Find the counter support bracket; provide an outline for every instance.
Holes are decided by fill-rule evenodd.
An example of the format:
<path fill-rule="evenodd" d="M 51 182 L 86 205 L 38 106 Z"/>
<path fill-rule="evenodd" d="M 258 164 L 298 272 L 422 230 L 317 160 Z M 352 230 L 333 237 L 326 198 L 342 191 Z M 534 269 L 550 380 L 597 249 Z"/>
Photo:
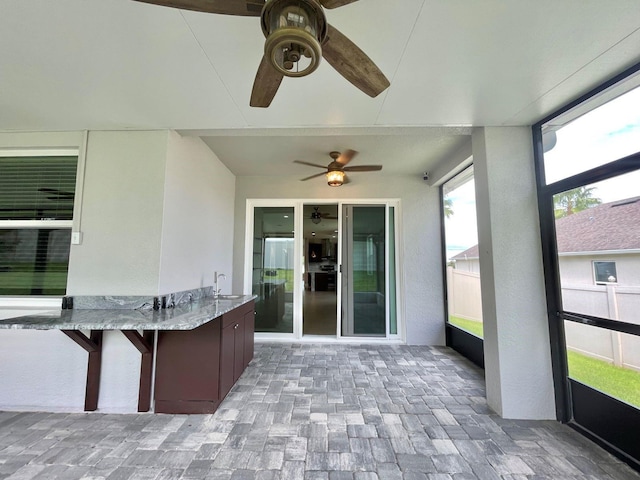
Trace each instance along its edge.
<path fill-rule="evenodd" d="M 153 345 L 154 331 L 145 330 L 142 335 L 136 330 L 121 330 L 123 334 L 136 348 L 142 354 L 141 363 L 139 391 L 138 408 L 138 412 L 147 412 L 150 410 L 151 400 L 152 375 L 153 359 Z"/>
<path fill-rule="evenodd" d="M 97 410 L 99 392 L 101 368 L 101 360 L 103 331 L 99 330 L 91 330 L 89 338 L 79 330 L 60 330 L 77 344 L 88 352 L 88 356 L 87 377 L 85 395 L 85 402 L 84 411 L 93 411 Z"/>

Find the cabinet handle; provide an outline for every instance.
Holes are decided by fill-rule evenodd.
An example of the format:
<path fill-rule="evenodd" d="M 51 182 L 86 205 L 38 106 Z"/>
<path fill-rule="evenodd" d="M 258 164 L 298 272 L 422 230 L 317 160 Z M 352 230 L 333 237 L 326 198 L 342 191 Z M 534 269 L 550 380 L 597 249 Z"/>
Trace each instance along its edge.
<path fill-rule="evenodd" d="M 239 325 L 240 324 L 236 324 L 234 327 L 234 329 L 238 329 Z"/>

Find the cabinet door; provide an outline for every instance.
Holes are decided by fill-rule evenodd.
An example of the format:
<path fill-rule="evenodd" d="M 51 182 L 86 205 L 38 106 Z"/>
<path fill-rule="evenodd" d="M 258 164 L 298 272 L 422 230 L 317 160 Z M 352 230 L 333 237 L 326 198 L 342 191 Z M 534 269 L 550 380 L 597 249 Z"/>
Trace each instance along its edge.
<path fill-rule="evenodd" d="M 232 387 L 235 381 L 234 369 L 235 367 L 235 333 L 234 324 L 232 324 L 222 329 L 221 334 L 220 361 L 220 372 L 219 376 L 220 394 L 221 401 L 228 393 Z"/>
<path fill-rule="evenodd" d="M 193 330 L 183 331 L 160 331 L 158 335 L 155 376 L 155 413 L 213 413 L 219 404 L 220 342 L 220 320 L 216 319 Z"/>
<path fill-rule="evenodd" d="M 253 358 L 254 354 L 254 343 L 255 321 L 255 312 L 252 308 L 252 310 L 244 315 L 244 362 L 245 368 Z"/>
<path fill-rule="evenodd" d="M 235 336 L 234 337 L 234 344 L 235 348 L 234 355 L 234 384 L 243 372 L 245 367 L 244 358 L 244 341 L 245 343 L 244 334 L 245 329 L 244 326 L 244 321 L 243 317 L 240 317 L 233 327 Z"/>

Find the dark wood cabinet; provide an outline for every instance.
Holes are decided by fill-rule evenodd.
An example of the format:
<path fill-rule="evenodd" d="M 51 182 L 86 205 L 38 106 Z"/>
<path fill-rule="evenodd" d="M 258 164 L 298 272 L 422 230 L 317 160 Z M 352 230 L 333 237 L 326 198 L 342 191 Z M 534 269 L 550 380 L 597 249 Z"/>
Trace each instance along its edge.
<path fill-rule="evenodd" d="M 253 357 L 254 345 L 254 302 L 251 301 L 193 330 L 181 331 L 159 331 L 156 356 L 155 413 L 213 413 L 228 393 Z"/>
<path fill-rule="evenodd" d="M 244 367 L 246 367 L 253 358 L 254 354 L 254 345 L 255 323 L 255 311 L 252 309 L 244 314 Z"/>
<path fill-rule="evenodd" d="M 220 319 L 215 319 L 193 330 L 181 331 L 158 331 L 158 339 L 156 361 L 155 396 L 155 413 L 208 413 L 216 410 L 221 400 L 219 389 L 220 361 Z"/>
<path fill-rule="evenodd" d="M 249 362 L 253 358 L 254 340 L 254 314 L 253 301 L 226 314 L 222 318 L 220 377 L 220 390 L 221 398 L 224 398 L 243 372 Z"/>
<path fill-rule="evenodd" d="M 220 360 L 220 371 L 219 382 L 220 398 L 224 398 L 230 390 L 235 382 L 234 373 L 235 339 L 235 331 L 232 325 L 222 328 L 221 337 Z"/>

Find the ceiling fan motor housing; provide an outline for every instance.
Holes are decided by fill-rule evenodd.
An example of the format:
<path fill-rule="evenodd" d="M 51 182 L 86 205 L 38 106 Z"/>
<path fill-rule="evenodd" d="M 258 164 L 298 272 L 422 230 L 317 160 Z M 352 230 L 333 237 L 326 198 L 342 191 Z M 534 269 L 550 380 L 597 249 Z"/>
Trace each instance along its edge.
<path fill-rule="evenodd" d="M 315 0 L 270 0 L 264 6 L 261 17 L 262 30 L 266 38 L 265 45 L 265 56 L 270 62 L 274 69 L 286 76 L 293 77 L 300 77 L 308 75 L 317 69 L 322 55 L 321 45 L 325 40 L 327 33 L 327 24 L 323 9 Z"/>

